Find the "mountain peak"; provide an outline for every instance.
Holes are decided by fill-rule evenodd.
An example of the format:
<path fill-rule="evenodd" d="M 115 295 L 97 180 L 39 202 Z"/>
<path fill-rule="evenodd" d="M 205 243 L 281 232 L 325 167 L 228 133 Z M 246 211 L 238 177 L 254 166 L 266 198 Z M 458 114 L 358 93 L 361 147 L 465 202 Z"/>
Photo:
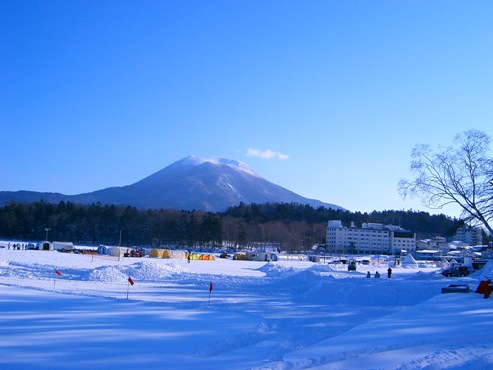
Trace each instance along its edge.
<path fill-rule="evenodd" d="M 207 163 L 212 164 L 218 166 L 227 166 L 232 168 L 238 170 L 245 172 L 249 174 L 258 177 L 262 177 L 254 171 L 245 163 L 237 160 L 215 157 L 199 157 L 192 155 L 190 155 L 174 163 L 177 164 L 193 166 L 198 166 Z"/>
<path fill-rule="evenodd" d="M 55 203 L 61 201 L 70 201 L 75 203 L 90 204 L 94 203 L 128 205 L 143 209 L 148 208 L 160 209 L 201 210 L 219 212 L 242 202 L 246 204 L 255 203 L 290 203 L 309 204 L 315 207 L 322 206 L 339 210 L 339 206 L 305 198 L 278 185 L 272 183 L 262 177 L 249 168 L 245 163 L 235 160 L 213 157 L 202 158 L 190 155 L 131 185 L 108 188 L 89 193 L 70 196 L 61 194 L 55 194 L 49 197 L 44 194 L 32 192 L 22 193 L 0 192 L 0 204 L 13 200 L 28 202 L 33 202 L 45 199 Z"/>

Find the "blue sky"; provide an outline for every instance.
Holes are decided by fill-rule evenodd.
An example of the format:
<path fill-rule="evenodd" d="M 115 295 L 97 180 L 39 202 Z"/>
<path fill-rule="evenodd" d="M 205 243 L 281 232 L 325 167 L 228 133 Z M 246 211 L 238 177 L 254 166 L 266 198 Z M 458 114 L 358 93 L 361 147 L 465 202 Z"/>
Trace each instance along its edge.
<path fill-rule="evenodd" d="M 75 194 L 134 183 L 186 156 L 217 157 L 241 160 L 266 179 L 304 196 L 339 205 L 353 211 L 426 209 L 415 200 L 403 200 L 396 190 L 399 178 L 408 178 L 411 148 L 418 143 L 449 145 L 456 134 L 469 129 L 480 129 L 492 137 L 493 97 L 493 3 L 486 1 L 189 1 L 4 1 L 0 2 L 0 190 L 31 190 Z M 454 209 L 444 208 L 443 213 L 456 215 Z"/>

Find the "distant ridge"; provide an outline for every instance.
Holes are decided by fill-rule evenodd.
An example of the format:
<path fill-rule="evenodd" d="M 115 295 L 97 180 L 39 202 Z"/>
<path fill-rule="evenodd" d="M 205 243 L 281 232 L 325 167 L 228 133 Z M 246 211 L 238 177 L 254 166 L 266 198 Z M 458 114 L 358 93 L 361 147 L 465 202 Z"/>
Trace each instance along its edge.
<path fill-rule="evenodd" d="M 271 183 L 252 170 L 244 163 L 239 161 L 220 158 L 203 158 L 192 156 L 188 156 L 141 180 L 131 185 L 120 187 L 112 187 L 88 193 L 76 195 L 66 195 L 58 193 L 46 193 L 26 191 L 6 191 L 0 192 L 0 204 L 5 204 L 12 200 L 24 203 L 29 203 L 43 200 L 50 203 L 57 203 L 61 201 L 70 201 L 75 203 L 90 204 L 99 202 L 103 204 L 128 205 L 141 209 L 157 209 L 200 210 L 215 212 L 221 212 L 231 206 L 235 206 L 242 202 L 246 204 L 255 203 L 291 203 L 308 204 L 316 208 L 321 206 L 328 208 L 339 209 L 343 207 L 303 197 L 278 185 Z"/>

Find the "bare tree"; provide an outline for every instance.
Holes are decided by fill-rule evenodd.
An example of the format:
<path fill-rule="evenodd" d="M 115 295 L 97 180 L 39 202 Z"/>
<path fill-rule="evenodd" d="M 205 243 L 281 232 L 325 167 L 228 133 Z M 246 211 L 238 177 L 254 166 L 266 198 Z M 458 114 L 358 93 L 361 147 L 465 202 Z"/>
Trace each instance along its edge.
<path fill-rule="evenodd" d="M 400 179 L 398 187 L 399 193 L 404 197 L 409 196 L 419 198 L 424 206 L 435 209 L 439 209 L 448 204 L 456 204 L 460 206 L 462 211 L 461 218 L 473 225 L 483 225 L 493 236 L 493 230 L 490 224 L 493 219 L 493 159 L 488 157 L 489 151 L 490 137 L 483 132 L 476 130 L 471 130 L 458 134 L 455 138 L 452 146 L 434 150 L 430 145 L 416 145 L 412 150 L 410 171 L 416 176 L 414 180 Z"/>

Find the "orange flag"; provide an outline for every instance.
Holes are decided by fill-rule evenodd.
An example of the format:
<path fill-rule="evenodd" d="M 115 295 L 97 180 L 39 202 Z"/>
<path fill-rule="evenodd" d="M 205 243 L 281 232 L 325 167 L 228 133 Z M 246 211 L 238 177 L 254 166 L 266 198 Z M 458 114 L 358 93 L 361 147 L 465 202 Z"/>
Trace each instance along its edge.
<path fill-rule="evenodd" d="M 213 285 L 211 281 L 210 283 L 209 292 L 211 293 L 213 289 Z"/>
<path fill-rule="evenodd" d="M 56 269 L 55 268 L 55 273 L 60 276 L 62 276 L 62 273 Z"/>
<path fill-rule="evenodd" d="M 133 286 L 134 284 L 134 282 L 131 278 L 130 276 L 128 279 L 128 282 L 131 283 L 129 284 Z"/>

